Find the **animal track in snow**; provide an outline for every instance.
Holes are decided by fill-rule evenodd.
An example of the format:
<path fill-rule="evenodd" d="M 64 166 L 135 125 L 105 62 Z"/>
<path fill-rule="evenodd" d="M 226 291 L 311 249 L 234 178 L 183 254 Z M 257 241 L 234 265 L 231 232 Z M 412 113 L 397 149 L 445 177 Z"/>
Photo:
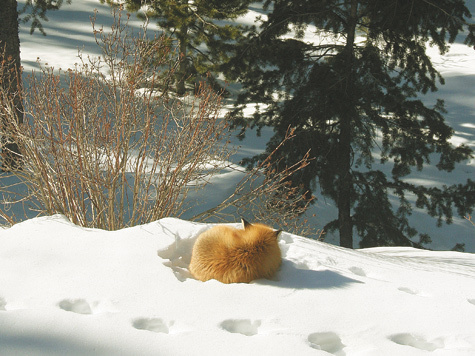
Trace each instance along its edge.
<path fill-rule="evenodd" d="M 138 318 L 133 321 L 133 327 L 139 330 L 146 330 L 158 333 L 162 333 L 169 334 L 170 332 L 170 327 L 174 325 L 174 321 L 167 322 L 160 318 Z"/>
<path fill-rule="evenodd" d="M 59 308 L 66 311 L 73 312 L 79 314 L 96 314 L 106 312 L 117 312 L 115 306 L 108 300 L 89 302 L 84 299 L 63 299 L 57 304 Z"/>
<path fill-rule="evenodd" d="M 252 336 L 258 334 L 258 329 L 261 324 L 261 320 L 256 320 L 252 322 L 248 319 L 229 319 L 224 321 L 220 325 L 220 327 L 227 331 L 231 333 L 239 333 L 246 336 Z"/>
<path fill-rule="evenodd" d="M 349 270 L 356 275 L 360 276 L 365 277 L 367 276 L 365 272 L 362 268 L 354 266 L 352 267 L 350 267 Z"/>
<path fill-rule="evenodd" d="M 92 314 L 92 310 L 90 305 L 86 300 L 82 299 L 64 299 L 58 303 L 59 308 L 63 309 L 63 310 L 72 312 L 80 314 Z"/>
<path fill-rule="evenodd" d="M 308 336 L 308 341 L 311 347 L 318 350 L 322 350 L 334 355 L 339 356 L 345 356 L 343 349 L 345 346 L 342 342 L 340 338 L 336 333 L 332 332 L 316 332 L 318 333 L 313 333 Z"/>
<path fill-rule="evenodd" d="M 5 308 L 6 304 L 7 304 L 5 299 L 2 297 L 0 297 L 0 311 L 4 311 L 6 310 Z"/>
<path fill-rule="evenodd" d="M 434 351 L 438 349 L 444 348 L 444 344 L 441 339 L 437 339 L 430 342 L 420 336 L 415 335 L 408 333 L 399 333 L 401 334 L 396 334 L 389 337 L 389 339 L 397 344 L 407 346 L 411 346 L 411 347 L 426 351 Z"/>
<path fill-rule="evenodd" d="M 474 305 L 475 305 L 475 299 L 467 299 L 468 302 Z"/>

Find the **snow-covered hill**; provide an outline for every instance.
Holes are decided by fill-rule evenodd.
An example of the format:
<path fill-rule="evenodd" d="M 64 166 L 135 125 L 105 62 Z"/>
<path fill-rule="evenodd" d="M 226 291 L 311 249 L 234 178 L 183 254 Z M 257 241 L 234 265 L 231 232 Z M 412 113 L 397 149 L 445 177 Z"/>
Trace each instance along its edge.
<path fill-rule="evenodd" d="M 61 215 L 28 220 L 0 232 L 0 356 L 75 355 L 295 355 L 475 355 L 475 255 L 452 252 L 434 252 L 403 248 L 381 248 L 362 250 L 349 250 L 283 232 L 280 242 L 283 258 L 282 267 L 274 280 L 257 280 L 250 284 L 222 284 L 214 280 L 203 283 L 193 279 L 187 269 L 193 242 L 209 225 L 168 218 L 145 225 L 112 232 L 74 226 Z M 48 36 L 30 35 L 26 25 L 21 28 L 22 63 L 26 71 L 37 68 L 36 57 L 56 68 L 74 67 L 78 47 L 87 54 L 98 55 L 89 21 L 94 8 L 99 8 L 98 23 L 111 24 L 109 9 L 97 0 L 78 0 L 56 12 L 47 13 L 50 21 L 43 24 Z M 434 62 L 446 79 L 446 85 L 424 100 L 445 99 L 449 111 L 446 117 L 455 130 L 454 142 L 475 146 L 475 51 L 456 43 L 446 55 L 433 54 Z M 449 249 L 457 242 L 465 242 L 467 251 L 475 252 L 475 228 L 459 217 L 454 224 L 439 229 L 424 211 L 416 211 L 411 221 L 422 231 L 429 233 L 434 241 L 432 248 Z M 411 177 L 422 183 L 435 185 L 459 183 L 475 176 L 475 160 L 459 166 L 452 174 L 443 174 L 431 168 Z M 212 194 L 203 193 L 206 206 L 239 179 L 237 171 L 213 178 L 210 187 Z M 312 211 L 317 217 L 311 221 L 317 227 L 336 216 L 336 208 L 321 197 Z M 264 148 L 270 133 L 264 130 L 264 139 L 249 135 L 236 157 L 255 154 Z M 471 10 L 475 11 L 475 2 L 470 1 Z M 140 27 L 139 23 L 133 19 L 133 26 Z"/>
<path fill-rule="evenodd" d="M 203 283 L 192 278 L 187 269 L 193 243 L 198 234 L 210 226 L 169 218 L 145 225 L 112 232 L 80 228 L 59 215 L 28 220 L 0 232 L 0 356 L 35 355 L 341 355 L 426 355 L 430 350 L 435 355 L 475 355 L 475 255 L 452 252 L 433 252 L 402 248 L 381 248 L 365 250 L 349 250 L 283 233 L 280 242 L 284 262 L 275 280 L 258 280 L 250 284 L 223 284 L 213 280 Z"/>

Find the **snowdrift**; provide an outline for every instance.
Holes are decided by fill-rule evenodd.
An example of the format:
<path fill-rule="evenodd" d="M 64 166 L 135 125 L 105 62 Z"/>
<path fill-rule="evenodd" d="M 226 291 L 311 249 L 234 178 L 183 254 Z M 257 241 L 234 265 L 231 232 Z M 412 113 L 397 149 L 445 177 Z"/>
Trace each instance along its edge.
<path fill-rule="evenodd" d="M 222 284 L 213 280 L 204 283 L 193 279 L 187 268 L 194 240 L 209 225 L 168 218 L 145 225 L 112 232 L 77 227 L 60 215 L 28 220 L 0 232 L 0 355 L 424 355 L 475 355 L 475 255 L 452 252 L 434 252 L 405 248 L 379 248 L 363 250 L 349 250 L 283 232 L 280 242 L 284 264 L 274 280 L 257 280 L 249 284 Z"/>

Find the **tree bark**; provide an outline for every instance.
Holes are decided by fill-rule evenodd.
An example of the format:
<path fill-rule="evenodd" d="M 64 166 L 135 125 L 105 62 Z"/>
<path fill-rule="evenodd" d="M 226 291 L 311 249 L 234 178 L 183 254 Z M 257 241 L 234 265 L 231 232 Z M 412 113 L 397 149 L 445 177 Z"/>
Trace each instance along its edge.
<path fill-rule="evenodd" d="M 343 65 L 344 71 L 342 74 L 346 79 L 343 83 L 342 94 L 344 93 L 345 100 L 340 120 L 339 146 L 338 155 L 339 153 L 338 180 L 338 199 L 337 203 L 338 211 L 338 218 L 340 241 L 341 247 L 353 248 L 353 226 L 351 214 L 351 195 L 353 182 L 351 172 L 351 158 L 352 154 L 351 147 L 351 135 L 353 116 L 356 114 L 354 96 L 354 70 L 353 65 L 355 36 L 356 32 L 357 18 L 357 11 L 358 5 L 357 0 L 351 0 L 350 17 L 347 23 L 347 39 Z"/>
<path fill-rule="evenodd" d="M 21 74 L 19 28 L 17 5 L 17 0 L 0 0 L 0 60 L 4 67 L 2 78 L 0 78 L 1 88 L 6 94 L 6 99 L 13 103 L 15 110 L 14 114 L 18 123 L 23 123 L 23 102 L 20 94 L 21 84 Z M 17 144 L 12 137 L 7 137 L 10 135 L 3 135 L 2 140 L 2 170 L 6 171 L 19 168 L 21 155 Z M 1 123 L 4 133 L 7 126 L 7 117 L 3 116 L 1 119 Z M 3 114 L 6 111 L 2 110 Z"/>
<path fill-rule="evenodd" d="M 185 25 L 180 28 L 180 36 L 178 37 L 179 43 L 180 61 L 176 77 L 177 79 L 177 85 L 176 89 L 178 95 L 184 95 L 186 91 L 185 82 L 186 84 L 186 78 L 188 74 L 187 51 L 187 42 L 186 38 L 187 38 L 188 27 Z"/>
<path fill-rule="evenodd" d="M 351 166 L 351 147 L 350 143 L 351 137 L 351 120 L 347 117 L 342 117 L 341 119 L 339 139 L 339 174 L 338 199 L 337 203 L 338 211 L 338 218 L 340 241 L 340 246 L 349 248 L 353 248 L 353 238 L 352 234 L 353 226 L 351 215 L 351 193 L 352 189 Z"/>

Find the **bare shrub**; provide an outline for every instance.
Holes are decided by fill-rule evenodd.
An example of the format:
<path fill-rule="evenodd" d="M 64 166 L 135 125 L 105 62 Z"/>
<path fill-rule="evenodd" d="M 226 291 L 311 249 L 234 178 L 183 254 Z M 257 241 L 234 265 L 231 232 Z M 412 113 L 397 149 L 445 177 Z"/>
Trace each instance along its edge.
<path fill-rule="evenodd" d="M 202 85 L 194 97 L 173 99 L 153 89 L 136 90 L 141 84 L 147 81 L 152 89 L 170 80 L 171 73 L 162 76 L 162 70 L 174 56 L 165 37 L 148 40 L 145 33 L 133 38 L 126 24 L 122 24 L 121 13 L 117 11 L 115 24 L 109 32 L 95 29 L 96 39 L 105 56 L 97 59 L 81 59 L 81 64 L 64 72 L 45 67 L 40 74 L 28 76 L 23 95 L 25 103 L 25 125 L 19 125 L 12 119 L 8 130 L 20 144 L 24 162 L 23 169 L 15 173 L 28 187 L 29 200 L 39 214 L 62 213 L 76 224 L 113 230 L 158 219 L 165 216 L 180 216 L 184 210 L 187 193 L 203 175 L 211 175 L 222 168 L 209 162 L 225 162 L 231 152 L 222 141 L 227 129 L 226 123 L 219 118 L 220 97 Z"/>
<path fill-rule="evenodd" d="M 179 217 L 195 204 L 186 198 L 190 190 L 203 188 L 212 176 L 231 165 L 228 160 L 233 151 L 229 146 L 227 123 L 218 116 L 222 98 L 202 84 L 193 97 L 173 98 L 167 89 L 174 76 L 174 71 L 180 58 L 171 48 L 169 39 L 162 37 L 149 38 L 145 31 L 136 37 L 131 33 L 120 11 L 114 11 L 115 23 L 109 31 L 93 27 L 96 40 L 104 55 L 96 59 L 80 57 L 80 65 L 64 71 L 42 66 L 42 70 L 27 77 L 21 95 L 25 104 L 24 123 L 16 119 L 13 104 L 8 98 L 3 98 L 0 114 L 6 119 L 0 134 L 18 142 L 22 156 L 22 169 L 10 173 L 0 179 L 0 217 L 10 224 L 35 215 L 65 214 L 74 224 L 111 230 L 145 223 L 169 216 Z M 272 169 L 272 155 L 246 173 L 232 194 L 215 207 L 195 216 L 193 220 L 234 222 L 242 215 L 299 234 L 308 236 L 319 235 L 319 231 L 300 217 L 311 201 L 297 195 L 289 183 L 291 176 L 309 163 L 308 153 L 299 163 L 280 171 Z M 23 206 L 22 215 L 12 206 Z M 292 139 L 293 133 L 289 132 L 284 142 Z"/>
<path fill-rule="evenodd" d="M 466 215 L 468 216 L 463 217 L 474 226 L 475 226 L 475 222 L 473 219 L 472 221 L 472 216 L 470 215 Z"/>
<path fill-rule="evenodd" d="M 295 137 L 293 131 L 288 130 L 284 139 L 273 152 L 253 168 L 249 170 L 237 185 L 234 192 L 215 207 L 197 215 L 192 219 L 204 221 L 219 219 L 223 221 L 233 221 L 233 216 L 250 216 L 255 221 L 259 221 L 292 233 L 318 239 L 323 239 L 324 232 L 311 224 L 308 220 L 302 216 L 314 199 L 312 195 L 309 199 L 304 195 L 298 194 L 298 187 L 292 187 L 291 180 L 293 175 L 308 165 L 311 158 L 309 152 L 299 161 L 292 166 L 277 170 L 275 166 L 279 163 L 273 161 L 273 157 L 282 146 Z"/>

